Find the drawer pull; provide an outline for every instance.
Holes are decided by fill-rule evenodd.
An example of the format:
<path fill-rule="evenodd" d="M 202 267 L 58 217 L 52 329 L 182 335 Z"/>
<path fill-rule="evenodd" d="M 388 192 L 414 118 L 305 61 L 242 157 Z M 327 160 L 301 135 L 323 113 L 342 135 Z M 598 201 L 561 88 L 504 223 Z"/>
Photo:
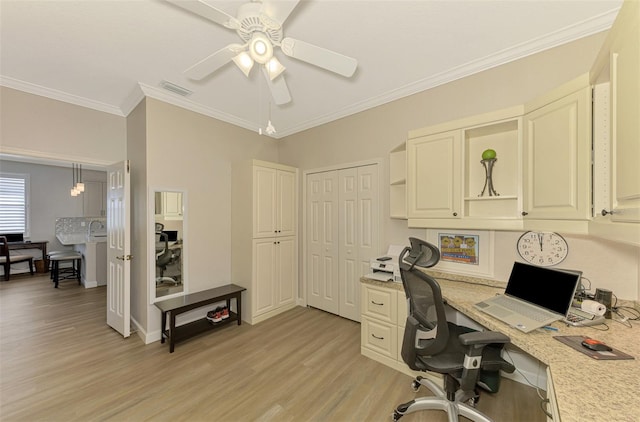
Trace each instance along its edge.
<path fill-rule="evenodd" d="M 371 303 L 378 306 L 382 306 L 385 304 L 383 303 L 379 303 L 372 300 L 371 299 Z"/>
<path fill-rule="evenodd" d="M 372 337 L 378 340 L 384 340 L 384 337 L 379 337 L 374 334 L 372 334 Z"/>

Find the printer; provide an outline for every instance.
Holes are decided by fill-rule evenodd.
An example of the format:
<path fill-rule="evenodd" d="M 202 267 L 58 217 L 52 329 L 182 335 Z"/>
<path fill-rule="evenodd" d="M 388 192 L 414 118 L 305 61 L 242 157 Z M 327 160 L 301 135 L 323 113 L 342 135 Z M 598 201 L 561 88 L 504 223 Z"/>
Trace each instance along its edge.
<path fill-rule="evenodd" d="M 401 282 L 401 278 L 398 260 L 403 247 L 401 246 L 391 245 L 386 255 L 379 257 L 370 259 L 370 268 L 372 273 L 365 276 L 368 278 L 383 281 Z"/>

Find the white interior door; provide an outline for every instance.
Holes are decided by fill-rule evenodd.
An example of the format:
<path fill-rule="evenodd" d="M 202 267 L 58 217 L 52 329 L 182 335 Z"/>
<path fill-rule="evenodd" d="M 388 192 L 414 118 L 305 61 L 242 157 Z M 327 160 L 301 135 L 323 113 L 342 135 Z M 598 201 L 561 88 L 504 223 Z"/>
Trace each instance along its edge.
<path fill-rule="evenodd" d="M 339 313 L 339 299 L 338 256 L 339 252 L 338 211 L 338 171 L 329 171 L 307 175 L 307 195 L 306 204 L 307 232 L 307 262 L 306 273 L 307 285 L 307 301 L 308 305 L 337 314 Z"/>
<path fill-rule="evenodd" d="M 130 262 L 131 258 L 130 251 L 130 175 L 129 160 L 108 167 L 107 218 L 108 274 L 107 285 L 107 324 L 126 337 L 130 336 Z"/>
<path fill-rule="evenodd" d="M 362 166 L 310 174 L 306 175 L 306 263 L 307 301 L 308 305 L 357 321 L 360 321 L 360 277 L 369 273 L 369 259 L 379 255 L 379 201 L 378 164 Z"/>
<path fill-rule="evenodd" d="M 370 258 L 375 257 L 379 254 L 378 237 L 378 180 L 377 165 L 369 165 L 348 169 L 340 170 L 339 214 L 340 218 L 339 283 L 340 287 L 339 310 L 339 315 L 360 322 L 360 278 L 370 272 Z"/>

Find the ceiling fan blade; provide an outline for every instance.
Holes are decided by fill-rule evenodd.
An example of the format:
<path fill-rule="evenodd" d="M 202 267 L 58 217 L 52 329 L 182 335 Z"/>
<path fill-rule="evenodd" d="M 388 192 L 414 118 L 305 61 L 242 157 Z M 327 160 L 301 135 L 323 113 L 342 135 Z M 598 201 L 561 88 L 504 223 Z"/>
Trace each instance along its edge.
<path fill-rule="evenodd" d="M 283 105 L 291 101 L 291 97 L 283 74 L 273 80 L 271 80 L 268 72 L 264 66 L 262 66 L 262 72 L 266 80 L 270 90 L 273 99 L 276 105 Z"/>
<path fill-rule="evenodd" d="M 263 0 L 261 12 L 266 15 L 270 18 L 276 21 L 280 24 L 283 24 L 295 7 L 296 7 L 300 0 L 291 0 L 287 1 L 279 0 Z"/>
<path fill-rule="evenodd" d="M 241 52 L 244 51 L 244 47 L 239 44 L 231 44 L 229 45 L 198 62 L 183 72 L 189 79 L 200 80 L 219 69 L 221 67 L 230 61 Z"/>
<path fill-rule="evenodd" d="M 351 77 L 355 72 L 358 63 L 356 59 L 343 55 L 339 53 L 298 40 L 290 38 L 284 38 L 281 43 L 281 48 L 284 54 L 291 57 L 339 74 L 346 77 Z"/>
<path fill-rule="evenodd" d="M 235 29 L 239 28 L 240 24 L 236 18 L 221 10 L 211 6 L 208 4 L 198 0 L 166 0 L 166 1 L 184 9 L 228 28 Z"/>

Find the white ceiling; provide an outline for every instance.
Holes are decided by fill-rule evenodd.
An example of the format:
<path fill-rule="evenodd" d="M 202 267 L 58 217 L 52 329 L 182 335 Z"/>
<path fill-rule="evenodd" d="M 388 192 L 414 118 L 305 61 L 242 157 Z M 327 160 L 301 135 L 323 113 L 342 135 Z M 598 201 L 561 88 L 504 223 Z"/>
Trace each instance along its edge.
<path fill-rule="evenodd" d="M 186 68 L 230 43 L 239 43 L 239 38 L 235 32 L 186 11 L 163 0 L 0 0 L 0 84 L 5 86 L 123 116 L 127 115 L 144 95 L 164 100 L 251 130 L 265 127 L 270 114 L 279 138 L 364 110 L 566 42 L 609 29 L 623 0 L 425 0 L 417 1 L 317 0 L 301 1 L 285 23 L 284 34 L 356 58 L 359 64 L 354 77 L 346 78 L 285 56 L 278 49 L 275 54 L 286 67 L 285 77 L 292 97 L 291 103 L 281 106 L 271 105 L 270 92 L 256 68 L 248 79 L 232 62 L 200 82 L 188 79 L 182 73 Z M 194 92 L 185 99 L 159 87 L 164 79 Z M 241 1 L 206 1 L 234 16 Z"/>

